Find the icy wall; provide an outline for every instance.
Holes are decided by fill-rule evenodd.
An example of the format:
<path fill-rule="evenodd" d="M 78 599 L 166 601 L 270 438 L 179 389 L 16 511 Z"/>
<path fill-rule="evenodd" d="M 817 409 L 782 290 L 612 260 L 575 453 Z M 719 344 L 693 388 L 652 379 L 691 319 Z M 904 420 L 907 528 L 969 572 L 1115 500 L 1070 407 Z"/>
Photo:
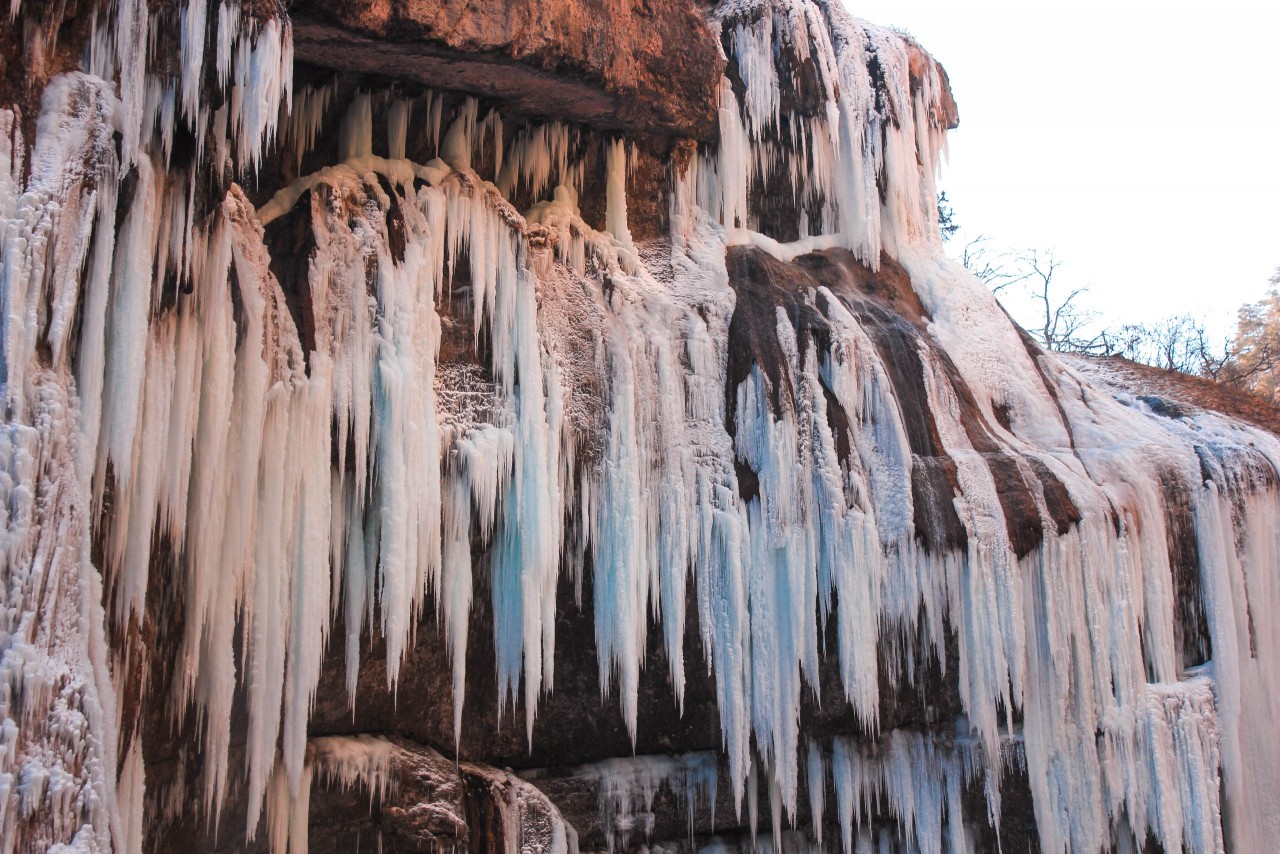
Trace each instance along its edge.
<path fill-rule="evenodd" d="M 3 849 L 162 850 L 174 836 L 296 852 L 335 843 L 307 830 L 334 817 L 313 805 L 325 793 L 414 818 L 421 839 L 531 851 L 575 850 L 586 791 L 597 845 L 625 849 L 655 835 L 655 797 L 725 830 L 721 846 L 969 852 L 997 844 L 1010 790 L 1029 792 L 1035 839 L 1044 851 L 1263 851 L 1279 835 L 1280 445 L 1273 435 L 1213 413 L 1165 408 L 1101 387 L 1034 346 L 939 245 L 933 177 L 956 111 L 943 70 L 909 38 L 851 19 L 840 6 L 805 0 L 722 3 L 705 23 L 723 51 L 716 144 L 534 116 L 452 90 L 294 67 L 291 22 L 273 3 L 105 1 L 71 13 L 14 0 L 6 39 L 23 50 L 32 82 L 0 116 L 4 396 L 0 816 Z M 596 741 L 578 708 L 606 707 L 623 722 L 623 743 Z M 402 696 L 433 656 L 445 662 L 435 688 Z M 645 732 L 656 683 L 675 728 Z M 464 765 L 362 730 L 419 736 Z M 516 721 L 519 745 L 470 734 L 508 731 Z"/>

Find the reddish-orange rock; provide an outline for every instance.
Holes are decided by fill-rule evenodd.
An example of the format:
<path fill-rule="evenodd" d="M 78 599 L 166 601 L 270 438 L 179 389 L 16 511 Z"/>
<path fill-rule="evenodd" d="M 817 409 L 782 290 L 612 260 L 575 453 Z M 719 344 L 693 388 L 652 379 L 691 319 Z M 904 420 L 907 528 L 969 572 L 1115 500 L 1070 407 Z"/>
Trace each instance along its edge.
<path fill-rule="evenodd" d="M 304 0 L 291 8 L 297 57 L 303 61 L 347 71 L 393 76 L 497 99 L 511 112 L 579 121 L 603 129 L 629 129 L 714 140 L 716 126 L 716 96 L 723 60 L 709 26 L 689 0 L 559 0 L 555 3 L 531 0 L 478 4 L 464 0 L 359 0 L 342 4 Z"/>

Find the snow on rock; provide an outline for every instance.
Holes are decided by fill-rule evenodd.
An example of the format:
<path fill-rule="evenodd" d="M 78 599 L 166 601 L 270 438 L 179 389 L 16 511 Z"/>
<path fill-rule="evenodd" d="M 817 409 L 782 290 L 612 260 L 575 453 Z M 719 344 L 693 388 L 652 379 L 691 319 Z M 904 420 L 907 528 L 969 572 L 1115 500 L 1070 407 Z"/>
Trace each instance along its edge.
<path fill-rule="evenodd" d="M 1280 440 L 1209 411 L 1170 417 L 1142 399 L 1111 394 L 1026 341 L 979 283 L 941 256 L 932 181 L 955 112 L 942 70 L 907 37 L 850 19 L 837 4 L 804 0 L 731 0 L 712 13 L 729 63 L 719 89 L 720 142 L 668 165 L 666 239 L 641 242 L 629 193 L 638 155 L 630 141 L 553 121 L 504 127 L 502 111 L 469 97 L 309 82 L 295 93 L 288 19 L 195 0 L 163 13 L 123 0 L 93 25 L 84 69 L 49 81 L 29 153 L 15 111 L 0 111 L 4 420 L 0 438 L 4 528 L 0 677 L 0 829 L 9 845 L 140 850 L 157 804 L 185 802 L 186 770 L 157 778 L 138 739 L 139 704 L 200 740 L 190 754 L 201 818 L 214 826 L 230 800 L 244 808 L 243 834 L 285 853 L 305 850 L 317 785 L 389 799 L 404 748 L 377 736 L 309 738 L 308 726 L 331 642 L 341 652 L 353 717 L 361 707 L 361 659 L 373 637 L 385 646 L 385 690 L 397 692 L 410 651 L 439 625 L 449 658 L 454 750 L 462 752 L 468 688 L 492 675 L 468 668 L 477 602 L 492 614 L 496 718 L 518 715 L 529 741 L 544 697 L 555 690 L 561 580 L 590 602 L 599 695 L 616 703 L 634 749 L 644 679 L 667 679 L 680 709 L 695 679 L 714 696 L 719 755 L 612 759 L 578 772 L 596 784 L 608 839 L 627 845 L 664 786 L 696 803 L 723 790 L 754 835 L 765 801 L 771 845 L 811 844 L 966 852 L 997 819 L 1011 741 L 1029 780 L 1041 848 L 1098 853 L 1154 837 L 1167 849 L 1260 851 L 1279 834 L 1280 748 L 1272 732 L 1280 683 Z M 573 851 L 575 832 L 545 795 L 513 774 L 462 764 L 487 789 L 508 850 Z M 140 664 L 107 642 L 173 608 L 172 691 L 116 697 Z M 894 726 L 883 699 L 925 686 L 928 665 L 941 670 L 963 713 L 946 737 Z M 817 738 L 805 730 L 805 702 L 842 710 L 840 733 Z M 660 632 L 666 673 L 646 672 L 650 631 Z M 986 815 L 963 813 L 965 787 L 982 786 Z"/>

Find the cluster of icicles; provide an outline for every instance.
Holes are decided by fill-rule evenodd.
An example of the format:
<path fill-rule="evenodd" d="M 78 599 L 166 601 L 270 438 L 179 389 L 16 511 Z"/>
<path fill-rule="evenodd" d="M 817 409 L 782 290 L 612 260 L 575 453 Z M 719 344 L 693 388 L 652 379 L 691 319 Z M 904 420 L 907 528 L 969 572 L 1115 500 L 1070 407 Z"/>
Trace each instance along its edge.
<path fill-rule="evenodd" d="M 596 232 L 579 215 L 581 131 L 555 124 L 527 126 L 504 147 L 500 118 L 469 101 L 447 116 L 438 96 L 359 95 L 337 112 L 332 89 L 293 90 L 288 24 L 242 17 L 233 3 L 192 0 L 180 10 L 182 69 L 177 78 L 147 74 L 144 59 L 157 19 L 142 0 L 120 0 L 96 28 L 85 69 L 50 81 L 29 155 L 13 112 L 0 113 L 6 423 L 0 436 L 4 608 L 0 615 L 0 836 L 23 843 L 141 851 L 146 768 L 137 733 L 122 732 L 103 609 L 142 621 L 156 566 L 175 573 L 185 624 L 170 715 L 197 714 L 203 736 L 203 808 L 214 822 L 229 792 L 232 696 L 245 694 L 247 835 L 258 832 L 264 801 L 282 812 L 305 796 L 308 718 L 327 643 L 343 643 L 353 693 L 363 632 L 384 636 L 392 685 L 425 612 L 441 620 L 453 662 L 455 732 L 465 704 L 468 621 L 474 596 L 492 597 L 500 704 L 522 707 L 530 735 L 541 696 L 553 690 L 558 577 L 590 563 L 602 692 L 617 698 L 633 736 L 649 618 L 658 615 L 677 700 L 689 667 L 709 670 L 718 702 L 725 774 L 738 806 L 766 787 L 776 830 L 797 825 L 802 786 L 820 844 L 826 791 L 833 791 L 843 851 L 869 849 L 871 801 L 888 798 L 902 845 L 957 853 L 973 846 L 957 814 L 959 786 L 983 776 L 993 823 L 1010 738 L 1021 742 L 1044 850 L 1093 852 L 1153 836 L 1168 850 L 1221 851 L 1225 799 L 1233 848 L 1259 851 L 1275 837 L 1278 748 L 1269 726 L 1280 691 L 1280 506 L 1275 438 L 1210 414 L 1174 421 L 1120 403 L 1048 358 L 1033 359 L 987 292 L 940 253 L 932 176 L 943 143 L 936 67 L 912 90 L 906 39 L 853 21 L 836 5 L 803 1 L 724 4 L 713 22 L 727 33 L 741 88 L 721 86 L 721 143 L 672 176 L 670 243 L 638 247 L 626 226 L 627 145 L 605 140 L 606 231 Z M 914 532 L 908 433 L 881 355 L 853 312 L 825 288 L 803 296 L 833 329 L 823 347 L 800 341 L 785 311 L 776 316 L 787 404 L 775 412 L 770 376 L 758 365 L 737 388 L 733 436 L 724 425 L 728 328 L 736 303 L 724 262 L 729 244 L 752 244 L 786 261 L 817 248 L 845 247 L 874 269 L 885 249 L 909 271 L 937 346 L 959 370 L 1005 451 L 1044 466 L 1063 483 L 1083 518 L 1021 559 L 1014 555 L 991 470 L 967 437 L 951 376 L 933 348 L 919 352 L 931 411 L 961 487 L 954 502 L 969 544 L 957 553 L 927 553 Z M 836 655 L 843 694 L 862 728 L 877 730 L 882 637 L 924 638 L 941 661 L 946 631 L 957 639 L 964 757 L 932 739 L 895 733 L 873 769 L 848 743 L 806 748 L 798 717 L 802 692 L 816 690 L 819 655 Z M 301 157 L 331 123 L 342 122 L 341 162 L 298 180 L 257 211 L 234 184 L 208 219 L 193 220 L 199 176 L 168 166 L 177 122 L 212 147 L 195 161 L 227 178 L 248 174 L 276 142 Z M 1213 660 L 1191 675 L 1180 672 L 1162 482 L 1171 477 L 1190 494 Z M 316 247 L 306 275 L 314 340 L 307 351 L 270 266 L 263 225 L 309 204 Z M 805 205 L 799 240 L 784 244 L 756 229 L 750 191 L 780 169 Z M 822 116 L 784 114 L 776 57 L 785 51 L 812 61 L 828 98 Z M 489 344 L 487 366 L 438 364 L 444 326 L 461 323 Z M 708 660 L 685 663 L 683 630 L 692 607 Z M 465 260 L 467 318 L 448 315 L 454 270 Z M 408 134 L 437 150 L 429 163 L 406 160 Z M 211 62 L 223 105 L 212 111 L 201 98 Z M 847 438 L 833 435 L 829 398 L 851 416 Z M 471 169 L 474 155 L 492 145 L 493 181 Z M 744 465 L 758 474 L 758 494 L 744 499 L 737 472 Z M 522 213 L 507 201 L 518 189 L 544 200 Z M 402 216 L 403 249 L 394 252 L 387 213 Z M 489 565 L 473 566 L 472 535 L 488 544 Z M 385 111 L 387 140 L 373 140 L 374 111 Z M 836 650 L 821 649 L 827 621 L 835 621 Z M 181 809 L 182 796 L 146 796 Z"/>
<path fill-rule="evenodd" d="M 972 850 L 961 801 L 964 785 L 982 775 L 982 761 L 972 742 L 963 739 L 945 746 L 920 733 L 896 731 L 886 738 L 877 755 L 868 755 L 854 739 L 838 737 L 825 746 L 810 739 L 805 752 L 805 781 L 809 791 L 809 835 L 787 830 L 776 786 L 769 792 L 770 832 L 764 839 L 756 836 L 760 823 L 759 780 L 755 774 L 748 776 L 746 817 L 752 848 L 776 851 L 823 851 L 827 794 L 830 789 L 837 810 L 840 842 L 845 852 L 893 851 L 904 840 L 919 840 L 913 849 L 925 854 Z M 613 759 L 574 769 L 575 776 L 596 783 L 610 850 L 628 850 L 627 843 L 644 841 L 653 831 L 655 794 L 665 789 L 686 803 L 691 829 L 696 808 L 715 808 L 719 778 L 717 755 L 707 752 L 666 757 L 638 757 Z M 899 834 L 888 826 L 874 827 L 872 821 L 886 811 L 901 823 Z M 1011 745 L 1010 761 L 1019 762 L 1015 745 Z"/>

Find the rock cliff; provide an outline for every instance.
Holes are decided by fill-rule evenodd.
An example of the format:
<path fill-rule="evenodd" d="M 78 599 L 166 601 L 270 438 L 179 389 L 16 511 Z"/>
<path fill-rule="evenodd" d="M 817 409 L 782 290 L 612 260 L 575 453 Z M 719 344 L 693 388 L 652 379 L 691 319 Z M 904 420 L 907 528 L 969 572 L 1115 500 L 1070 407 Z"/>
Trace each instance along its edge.
<path fill-rule="evenodd" d="M 0 837 L 3 851 L 625 851 L 1259 851 L 1279 834 L 1280 446 L 1265 413 L 1211 393 L 1042 352 L 940 248 L 933 176 L 958 111 L 944 69 L 909 37 L 856 19 L 826 0 L 567 0 L 528 2 L 189 0 L 16 0 L 0 38 L 0 223 L 4 228 L 0 582 Z"/>

